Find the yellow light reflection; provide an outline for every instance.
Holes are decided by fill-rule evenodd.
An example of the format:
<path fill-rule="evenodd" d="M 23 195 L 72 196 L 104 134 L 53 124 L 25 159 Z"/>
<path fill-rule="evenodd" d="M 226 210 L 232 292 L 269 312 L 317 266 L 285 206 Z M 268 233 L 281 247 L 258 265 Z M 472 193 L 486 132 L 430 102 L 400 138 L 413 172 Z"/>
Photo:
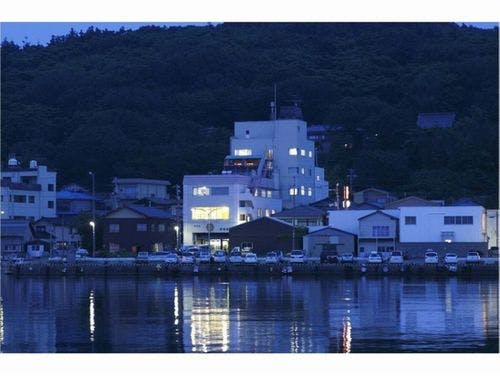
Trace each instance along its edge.
<path fill-rule="evenodd" d="M 92 342 L 94 341 L 95 323 L 95 319 L 94 298 L 94 291 L 92 290 L 90 291 L 89 300 L 89 323 L 90 337 L 90 341 Z"/>
<path fill-rule="evenodd" d="M 4 299 L 0 298 L 0 345 L 3 345 L 4 339 L 4 335 L 3 310 L 3 300 Z"/>
<path fill-rule="evenodd" d="M 350 353 L 351 349 L 351 325 L 350 318 L 351 317 L 347 316 L 344 318 L 343 325 L 342 346 L 342 352 L 345 353 Z"/>
<path fill-rule="evenodd" d="M 178 325 L 179 323 L 179 302 L 178 291 L 177 286 L 175 286 L 174 291 L 174 316 L 175 322 L 174 320 L 174 325 Z"/>

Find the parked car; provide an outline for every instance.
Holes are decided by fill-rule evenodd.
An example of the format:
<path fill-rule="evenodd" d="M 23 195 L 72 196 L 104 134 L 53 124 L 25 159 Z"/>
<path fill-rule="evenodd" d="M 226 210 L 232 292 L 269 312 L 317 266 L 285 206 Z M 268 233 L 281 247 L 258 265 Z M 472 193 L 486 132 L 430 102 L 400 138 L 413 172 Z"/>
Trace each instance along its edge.
<path fill-rule="evenodd" d="M 368 257 L 368 263 L 381 263 L 383 262 L 382 257 L 380 253 L 375 251 L 371 251 Z"/>
<path fill-rule="evenodd" d="M 136 261 L 143 262 L 147 262 L 149 259 L 149 252 L 141 251 L 137 253 L 136 257 Z"/>
<path fill-rule="evenodd" d="M 181 259 L 181 263 L 187 264 L 191 264 L 194 263 L 195 259 L 195 254 L 189 251 L 186 251 L 182 253 Z"/>
<path fill-rule="evenodd" d="M 392 251 L 389 260 L 390 265 L 391 264 L 401 264 L 404 262 L 403 255 L 401 251 Z"/>
<path fill-rule="evenodd" d="M 52 256 L 54 257 L 49 257 L 48 260 L 50 262 L 66 262 L 66 258 L 65 257 L 57 256 Z"/>
<path fill-rule="evenodd" d="M 277 263 L 280 261 L 277 252 L 273 251 L 269 252 L 268 252 L 265 259 L 265 263 L 269 263 L 267 264 L 273 263 Z"/>
<path fill-rule="evenodd" d="M 458 258 L 456 254 L 454 253 L 446 253 L 444 258 L 444 262 L 447 264 L 455 264 L 458 262 Z"/>
<path fill-rule="evenodd" d="M 196 257 L 198 262 L 202 263 L 206 263 L 210 262 L 211 256 L 210 250 L 208 249 L 201 249 Z"/>
<path fill-rule="evenodd" d="M 87 257 L 89 256 L 89 252 L 86 249 L 80 248 L 76 250 L 75 254 L 75 258 L 80 258 Z"/>
<path fill-rule="evenodd" d="M 430 251 L 426 251 L 424 260 L 425 264 L 438 264 L 439 260 L 438 255 L 435 251 L 428 250 Z"/>
<path fill-rule="evenodd" d="M 320 255 L 320 262 L 323 263 L 336 263 L 340 262 L 340 257 L 339 257 L 337 252 L 332 250 L 323 250 Z"/>
<path fill-rule="evenodd" d="M 243 262 L 243 260 L 242 253 L 238 250 L 232 250 L 230 253 L 229 258 L 229 262 L 232 263 L 239 263 Z"/>
<path fill-rule="evenodd" d="M 293 250 L 290 252 L 290 256 L 289 261 L 292 263 L 304 263 L 305 261 L 305 256 L 304 251 L 300 250 Z"/>
<path fill-rule="evenodd" d="M 480 256 L 478 252 L 476 251 L 469 251 L 467 254 L 466 258 L 466 262 L 469 263 L 480 262 Z"/>
<path fill-rule="evenodd" d="M 244 254 L 244 263 L 252 264 L 256 264 L 258 261 L 257 256 L 255 253 L 251 252 L 248 252 Z"/>
<path fill-rule="evenodd" d="M 352 253 L 345 253 L 341 255 L 341 262 L 344 263 L 352 263 L 354 261 L 354 257 Z"/>
<path fill-rule="evenodd" d="M 212 261 L 215 263 L 225 263 L 227 260 L 226 254 L 224 251 L 220 250 L 216 250 L 213 254 L 212 257 Z"/>

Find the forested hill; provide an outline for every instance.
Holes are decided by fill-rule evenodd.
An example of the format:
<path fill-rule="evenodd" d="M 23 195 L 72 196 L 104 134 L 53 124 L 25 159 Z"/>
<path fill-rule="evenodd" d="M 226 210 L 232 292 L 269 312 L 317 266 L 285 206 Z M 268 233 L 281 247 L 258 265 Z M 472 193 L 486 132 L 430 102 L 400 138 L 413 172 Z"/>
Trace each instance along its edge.
<path fill-rule="evenodd" d="M 319 159 L 332 183 L 345 181 L 347 168 L 355 168 L 354 189 L 373 186 L 387 189 L 399 194 L 419 194 L 432 198 L 454 199 L 465 196 L 473 198 L 490 207 L 497 206 L 498 174 L 498 28 L 486 30 L 452 24 L 223 24 L 218 26 L 170 28 L 147 27 L 134 31 L 109 32 L 95 29 L 54 38 L 47 46 L 19 46 L 3 41 L 1 50 L 2 162 L 11 151 L 25 163 L 32 158 L 58 170 L 58 185 L 73 181 L 88 185 L 88 170 L 95 170 L 99 190 L 109 189 L 112 176 L 162 178 L 181 183 L 183 174 L 218 172 L 229 147 L 229 139 L 234 121 L 267 119 L 275 82 L 278 88 L 278 102 L 297 96 L 301 98 L 304 117 L 309 123 L 342 125 L 345 131 L 332 133 L 333 151 Z M 456 122 L 452 129 L 418 130 L 416 122 L 418 112 L 456 112 Z"/>

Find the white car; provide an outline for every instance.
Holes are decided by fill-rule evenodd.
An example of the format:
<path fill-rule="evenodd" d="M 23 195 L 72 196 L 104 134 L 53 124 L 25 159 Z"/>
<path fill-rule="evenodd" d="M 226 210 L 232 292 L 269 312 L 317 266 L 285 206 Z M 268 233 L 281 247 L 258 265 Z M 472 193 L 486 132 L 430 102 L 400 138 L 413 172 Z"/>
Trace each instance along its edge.
<path fill-rule="evenodd" d="M 447 264 L 455 264 L 458 262 L 458 258 L 456 254 L 454 253 L 446 253 L 444 258 L 444 262 Z"/>
<path fill-rule="evenodd" d="M 231 263 L 239 263 L 243 262 L 242 252 L 234 250 L 230 252 L 229 261 Z"/>
<path fill-rule="evenodd" d="M 137 261 L 148 261 L 149 259 L 149 253 L 147 252 L 141 251 L 137 253 L 136 258 Z"/>
<path fill-rule="evenodd" d="M 265 263 L 269 264 L 272 263 L 277 263 L 279 262 L 279 258 L 277 253 L 275 252 L 268 252 L 265 259 Z"/>
<path fill-rule="evenodd" d="M 244 256 L 244 263 L 255 264 L 258 262 L 257 256 L 255 253 L 251 252 L 247 252 Z"/>
<path fill-rule="evenodd" d="M 389 263 L 392 264 L 401 264 L 404 262 L 403 255 L 401 251 L 393 251 L 389 259 Z"/>
<path fill-rule="evenodd" d="M 473 262 L 480 262 L 480 256 L 478 252 L 474 251 L 469 251 L 467 254 L 466 258 L 466 262 L 470 263 Z"/>
<path fill-rule="evenodd" d="M 382 257 L 379 252 L 371 251 L 368 257 L 368 263 L 381 263 L 383 262 Z"/>
<path fill-rule="evenodd" d="M 425 264 L 438 264 L 439 260 L 438 255 L 436 252 L 432 251 L 427 251 L 425 254 L 425 258 L 424 260 Z"/>
<path fill-rule="evenodd" d="M 214 263 L 225 263 L 227 260 L 225 252 L 221 250 L 216 250 L 212 256 L 212 259 Z"/>
<path fill-rule="evenodd" d="M 194 254 L 190 252 L 183 252 L 181 256 L 181 263 L 190 264 L 194 263 L 195 259 Z"/>
<path fill-rule="evenodd" d="M 344 263 L 352 263 L 354 261 L 354 257 L 352 253 L 346 253 L 341 255 L 341 262 Z"/>
<path fill-rule="evenodd" d="M 304 251 L 300 250 L 293 250 L 290 252 L 290 256 L 289 259 L 290 263 L 304 263 L 305 261 L 305 256 Z"/>
<path fill-rule="evenodd" d="M 201 249 L 199 253 L 196 258 L 198 262 L 202 263 L 206 263 L 210 262 L 211 255 L 209 250 L 207 249 Z"/>

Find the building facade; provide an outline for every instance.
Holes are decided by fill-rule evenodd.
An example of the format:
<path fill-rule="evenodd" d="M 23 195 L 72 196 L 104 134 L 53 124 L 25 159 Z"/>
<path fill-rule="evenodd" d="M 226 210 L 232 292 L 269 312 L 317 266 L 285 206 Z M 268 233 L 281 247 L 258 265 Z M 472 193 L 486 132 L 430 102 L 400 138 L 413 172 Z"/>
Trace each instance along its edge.
<path fill-rule="evenodd" d="M 330 227 L 326 227 L 309 233 L 303 237 L 303 247 L 306 253 L 311 257 L 320 257 L 322 251 L 331 250 L 338 252 L 338 254 L 349 253 L 355 254 L 356 250 L 356 235 L 345 231 Z"/>
<path fill-rule="evenodd" d="M 170 182 L 167 180 L 147 179 L 141 178 L 117 178 L 115 177 L 112 182 L 113 184 L 113 193 L 116 198 L 120 200 L 138 200 L 146 198 L 150 198 L 169 199 L 168 187 L 170 186 Z"/>
<path fill-rule="evenodd" d="M 171 214 L 155 208 L 135 205 L 129 205 L 129 206 L 117 209 L 109 213 L 102 218 L 104 249 L 112 253 L 123 251 L 135 253 L 141 251 L 158 252 L 156 251 L 171 250 L 177 247 L 177 234 L 175 228 L 176 224 L 173 220 Z"/>
<path fill-rule="evenodd" d="M 267 121 L 258 121 L 238 122 L 234 123 L 234 135 L 230 141 L 230 154 L 225 158 L 223 169 L 220 175 L 200 175 L 184 177 L 183 200 L 183 240 L 185 244 L 205 244 L 210 237 L 211 247 L 224 249 L 229 246 L 228 232 L 229 228 L 264 216 L 269 216 L 285 208 L 308 204 L 328 197 L 328 184 L 324 179 L 324 170 L 316 166 L 315 159 L 314 142 L 307 139 L 307 124 L 299 119 L 274 119 Z"/>
<path fill-rule="evenodd" d="M 56 172 L 48 171 L 46 166 L 38 165 L 36 161 L 31 160 L 28 167 L 22 167 L 14 157 L 11 157 L 6 168 L 1 172 L 1 219 L 25 219 L 33 221 L 43 217 L 51 218 L 56 216 Z"/>

